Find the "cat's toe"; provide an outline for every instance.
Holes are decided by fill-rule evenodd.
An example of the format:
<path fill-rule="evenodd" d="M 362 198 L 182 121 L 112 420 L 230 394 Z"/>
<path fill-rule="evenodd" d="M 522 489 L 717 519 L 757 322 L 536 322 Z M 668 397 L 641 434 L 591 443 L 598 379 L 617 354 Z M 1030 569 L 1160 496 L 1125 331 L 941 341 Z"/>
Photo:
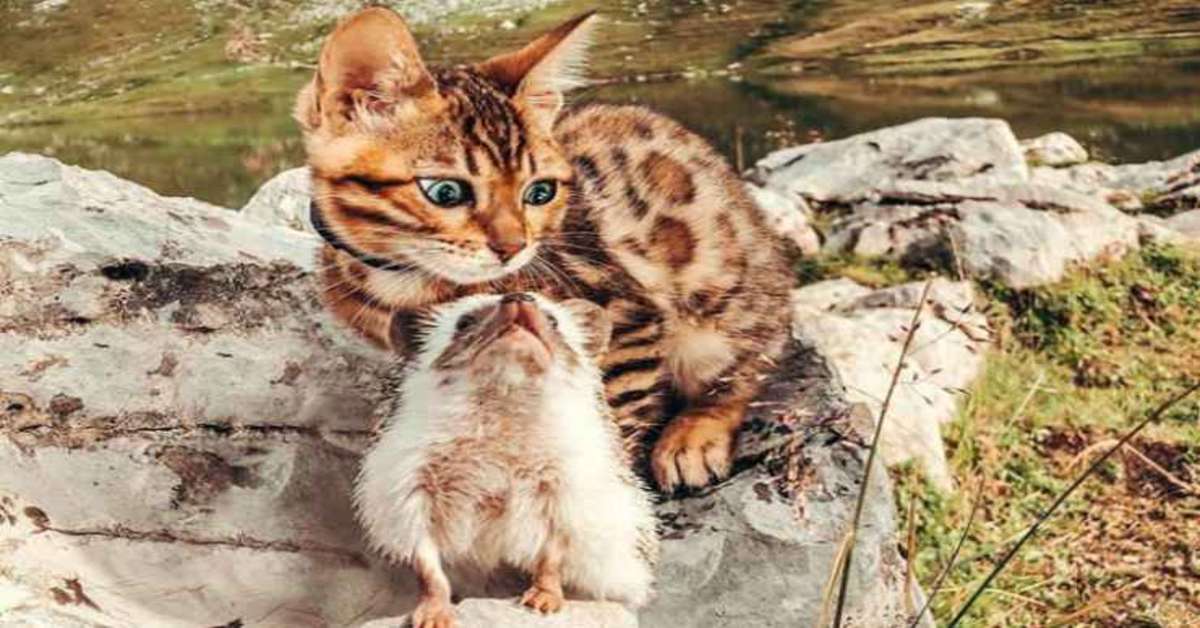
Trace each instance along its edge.
<path fill-rule="evenodd" d="M 661 490 L 670 494 L 680 487 L 701 488 L 727 476 L 732 465 L 734 437 L 724 420 L 704 416 L 678 418 L 669 425 L 657 442 L 651 457 L 652 472 Z"/>

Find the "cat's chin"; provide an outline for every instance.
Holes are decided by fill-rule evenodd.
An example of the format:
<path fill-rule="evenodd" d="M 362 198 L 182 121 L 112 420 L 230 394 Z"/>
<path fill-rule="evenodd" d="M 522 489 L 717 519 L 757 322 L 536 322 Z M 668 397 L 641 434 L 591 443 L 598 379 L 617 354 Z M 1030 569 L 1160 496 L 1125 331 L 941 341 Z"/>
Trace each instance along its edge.
<path fill-rule="evenodd" d="M 423 270 L 442 279 L 458 284 L 469 285 L 498 280 L 520 271 L 537 255 L 537 244 L 528 247 L 506 263 L 501 264 L 496 260 L 489 260 L 485 263 L 475 263 L 458 258 L 437 256 L 420 258 L 414 260 Z"/>

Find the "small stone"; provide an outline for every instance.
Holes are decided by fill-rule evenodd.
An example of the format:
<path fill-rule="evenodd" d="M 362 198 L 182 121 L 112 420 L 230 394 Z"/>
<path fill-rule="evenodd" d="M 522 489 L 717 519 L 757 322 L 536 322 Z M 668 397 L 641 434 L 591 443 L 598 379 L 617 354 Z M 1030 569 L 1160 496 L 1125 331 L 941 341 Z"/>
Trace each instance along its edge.
<path fill-rule="evenodd" d="M 1054 132 L 1033 139 L 1021 141 L 1021 145 L 1026 159 L 1032 166 L 1041 166 L 1060 167 L 1081 164 L 1087 162 L 1089 158 L 1088 152 L 1079 142 L 1067 134 L 1059 132 Z"/>
<path fill-rule="evenodd" d="M 1128 190 L 1119 189 L 1109 192 L 1105 197 L 1105 201 L 1121 211 L 1128 213 L 1135 214 L 1140 212 L 1144 209 L 1144 205 L 1140 197 Z"/>

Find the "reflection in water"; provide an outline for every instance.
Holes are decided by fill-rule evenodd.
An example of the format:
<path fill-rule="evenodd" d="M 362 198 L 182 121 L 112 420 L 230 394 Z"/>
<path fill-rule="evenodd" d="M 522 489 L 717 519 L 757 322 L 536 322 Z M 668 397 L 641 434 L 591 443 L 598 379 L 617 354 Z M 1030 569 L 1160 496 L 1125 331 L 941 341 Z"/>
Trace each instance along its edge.
<path fill-rule="evenodd" d="M 740 152 L 746 166 L 777 147 L 821 139 L 834 139 L 927 116 L 984 116 L 1008 119 L 1021 138 L 1061 129 L 1081 140 L 1102 160 L 1132 162 L 1169 158 L 1200 147 L 1200 59 L 1176 59 L 1118 65 L 1003 70 L 953 77 L 908 77 L 900 81 L 839 80 L 828 77 L 813 77 L 766 85 L 716 79 L 699 82 L 641 83 L 596 87 L 577 97 L 582 102 L 644 103 L 674 116 L 710 139 L 732 159 Z M 47 126 L 5 130 L 0 138 L 0 152 L 19 150 L 49 154 L 71 164 L 108 170 L 144 184 L 163 194 L 193 196 L 228 207 L 240 207 L 260 184 L 276 172 L 304 162 L 299 134 L 289 115 L 287 102 L 268 112 L 106 121 L 72 126 Z"/>

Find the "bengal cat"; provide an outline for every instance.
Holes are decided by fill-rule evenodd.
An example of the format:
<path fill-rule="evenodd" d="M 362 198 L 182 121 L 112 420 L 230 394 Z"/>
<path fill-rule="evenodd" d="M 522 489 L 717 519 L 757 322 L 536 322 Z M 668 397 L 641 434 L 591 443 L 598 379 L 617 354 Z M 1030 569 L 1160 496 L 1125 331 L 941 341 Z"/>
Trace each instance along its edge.
<path fill-rule="evenodd" d="M 581 83 L 580 66 L 597 18 L 590 14 L 571 20 L 517 51 L 478 64 L 429 70 L 402 18 L 387 10 L 373 7 L 344 20 L 325 43 L 314 78 L 299 95 L 296 114 L 303 128 L 314 187 L 313 220 L 327 242 L 320 254 L 323 299 L 337 317 L 377 345 L 404 354 L 417 342 L 413 323 L 426 307 L 478 292 L 537 291 L 555 298 L 583 297 L 605 307 L 615 322 L 612 349 L 602 362 L 607 395 L 628 443 L 648 449 L 650 471 L 663 492 L 705 486 L 729 473 L 735 440 L 748 404 L 788 338 L 790 277 L 780 241 L 771 233 L 730 166 L 708 143 L 672 120 L 642 107 L 594 105 L 565 108 L 564 93 Z"/>

